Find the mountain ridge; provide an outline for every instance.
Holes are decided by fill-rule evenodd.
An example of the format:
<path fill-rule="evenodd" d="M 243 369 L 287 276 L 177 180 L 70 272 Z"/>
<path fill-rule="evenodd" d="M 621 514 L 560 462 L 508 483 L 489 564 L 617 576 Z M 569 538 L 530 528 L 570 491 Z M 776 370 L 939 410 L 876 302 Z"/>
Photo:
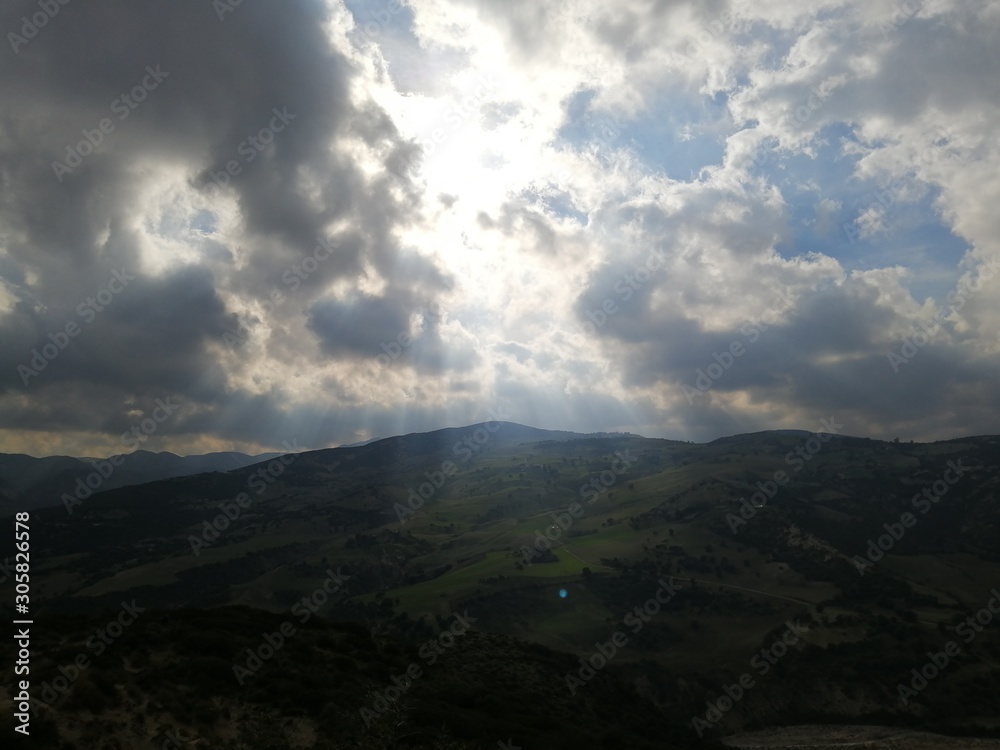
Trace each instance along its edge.
<path fill-rule="evenodd" d="M 0 514 L 63 505 L 63 496 L 78 497 L 92 490 L 105 490 L 137 485 L 159 480 L 217 471 L 228 471 L 269 460 L 284 454 L 268 453 L 252 456 L 236 452 L 216 452 L 183 456 L 168 452 L 153 452 L 140 449 L 128 454 L 117 454 L 104 458 L 61 456 L 36 457 L 25 454 L 0 454 Z"/>

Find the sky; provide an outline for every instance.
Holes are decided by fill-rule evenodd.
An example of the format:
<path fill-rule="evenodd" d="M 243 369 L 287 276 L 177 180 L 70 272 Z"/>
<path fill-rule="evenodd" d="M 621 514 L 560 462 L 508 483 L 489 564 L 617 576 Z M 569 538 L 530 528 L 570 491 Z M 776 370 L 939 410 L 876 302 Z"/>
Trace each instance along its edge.
<path fill-rule="evenodd" d="M 1000 432 L 1000 4 L 986 0 L 705 0 L 562 0 L 245 0 L 15 1 L 0 14 L 0 452 L 104 456 L 138 447 L 184 454 L 324 447 L 499 418 L 553 430 L 618 431 L 697 442 L 763 429 L 820 429 L 823 418 L 843 425 L 842 434 L 923 441 Z"/>

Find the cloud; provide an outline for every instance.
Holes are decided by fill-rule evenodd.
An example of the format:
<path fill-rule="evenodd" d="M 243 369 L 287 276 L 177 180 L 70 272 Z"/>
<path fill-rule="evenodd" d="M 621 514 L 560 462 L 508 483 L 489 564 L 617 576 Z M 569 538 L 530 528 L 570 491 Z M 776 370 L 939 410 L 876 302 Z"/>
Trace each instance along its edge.
<path fill-rule="evenodd" d="M 931 0 L 884 6 L 853 0 L 690 3 L 671 0 L 555 3 L 430 0 L 391 11 L 383 1 L 242 3 L 221 19 L 209 4 L 183 0 L 141 9 L 125 2 L 67 4 L 26 43 L 4 51 L 0 96 L 15 104 L 0 121 L 0 348 L 0 447 L 95 455 L 156 398 L 176 397 L 184 406 L 154 437 L 160 447 L 188 453 L 193 446 L 270 448 L 299 433 L 316 446 L 472 421 L 501 401 L 524 422 L 570 429 L 614 429 L 706 440 L 741 428 L 808 427 L 833 412 L 857 434 L 929 438 L 997 431 L 998 280 L 985 263 L 997 254 L 1000 154 L 993 138 L 1000 102 L 994 71 L 1000 16 L 992 3 Z M 682 390 L 736 341 L 746 352 L 693 401 Z M 940 312 L 941 328 L 906 365 L 893 369 L 889 353 Z M 81 327 L 35 377 L 17 370 L 71 323 Z M 136 277 L 89 321 L 77 308 L 104 290 L 116 269 Z M 16 1 L 0 12 L 0 28 L 17 30 L 36 4 Z"/>

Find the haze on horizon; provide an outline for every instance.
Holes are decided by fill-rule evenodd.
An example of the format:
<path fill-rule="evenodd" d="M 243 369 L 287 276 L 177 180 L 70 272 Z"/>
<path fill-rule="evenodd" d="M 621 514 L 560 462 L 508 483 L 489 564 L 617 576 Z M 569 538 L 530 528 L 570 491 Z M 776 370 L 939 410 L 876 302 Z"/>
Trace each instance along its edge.
<path fill-rule="evenodd" d="M 983 0 L 915 0 L 898 4 L 832 0 L 811 6 L 784 0 L 506 2 L 482 0 L 260 2 L 67 3 L 37 28 L 23 26 L 40 6 L 20 0 L 0 9 L 4 45 L 0 87 L 0 452 L 100 456 L 129 452 L 125 435 L 148 419 L 140 448 L 184 455 L 217 451 L 267 452 L 293 441 L 304 450 L 486 421 L 498 412 L 511 422 L 576 432 L 617 431 L 698 442 L 763 429 L 820 429 L 820 419 L 835 418 L 849 435 L 923 441 L 1000 432 L 1000 146 L 995 137 L 1000 97 L 1000 5 Z"/>

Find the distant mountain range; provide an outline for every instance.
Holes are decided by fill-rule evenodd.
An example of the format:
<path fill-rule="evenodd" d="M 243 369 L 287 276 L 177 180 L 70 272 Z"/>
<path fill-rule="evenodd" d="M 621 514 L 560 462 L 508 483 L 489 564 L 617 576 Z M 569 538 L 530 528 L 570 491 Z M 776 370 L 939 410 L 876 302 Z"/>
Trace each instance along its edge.
<path fill-rule="evenodd" d="M 56 456 L 39 458 L 21 454 L 0 454 L 0 513 L 61 505 L 63 493 L 75 497 L 90 491 L 100 491 L 176 477 L 238 469 L 283 455 L 279 453 L 268 453 L 252 456 L 236 452 L 217 452 L 201 455 L 181 456 L 168 452 L 153 452 L 141 450 L 128 454 L 119 454 L 106 459 L 82 457 Z"/>

